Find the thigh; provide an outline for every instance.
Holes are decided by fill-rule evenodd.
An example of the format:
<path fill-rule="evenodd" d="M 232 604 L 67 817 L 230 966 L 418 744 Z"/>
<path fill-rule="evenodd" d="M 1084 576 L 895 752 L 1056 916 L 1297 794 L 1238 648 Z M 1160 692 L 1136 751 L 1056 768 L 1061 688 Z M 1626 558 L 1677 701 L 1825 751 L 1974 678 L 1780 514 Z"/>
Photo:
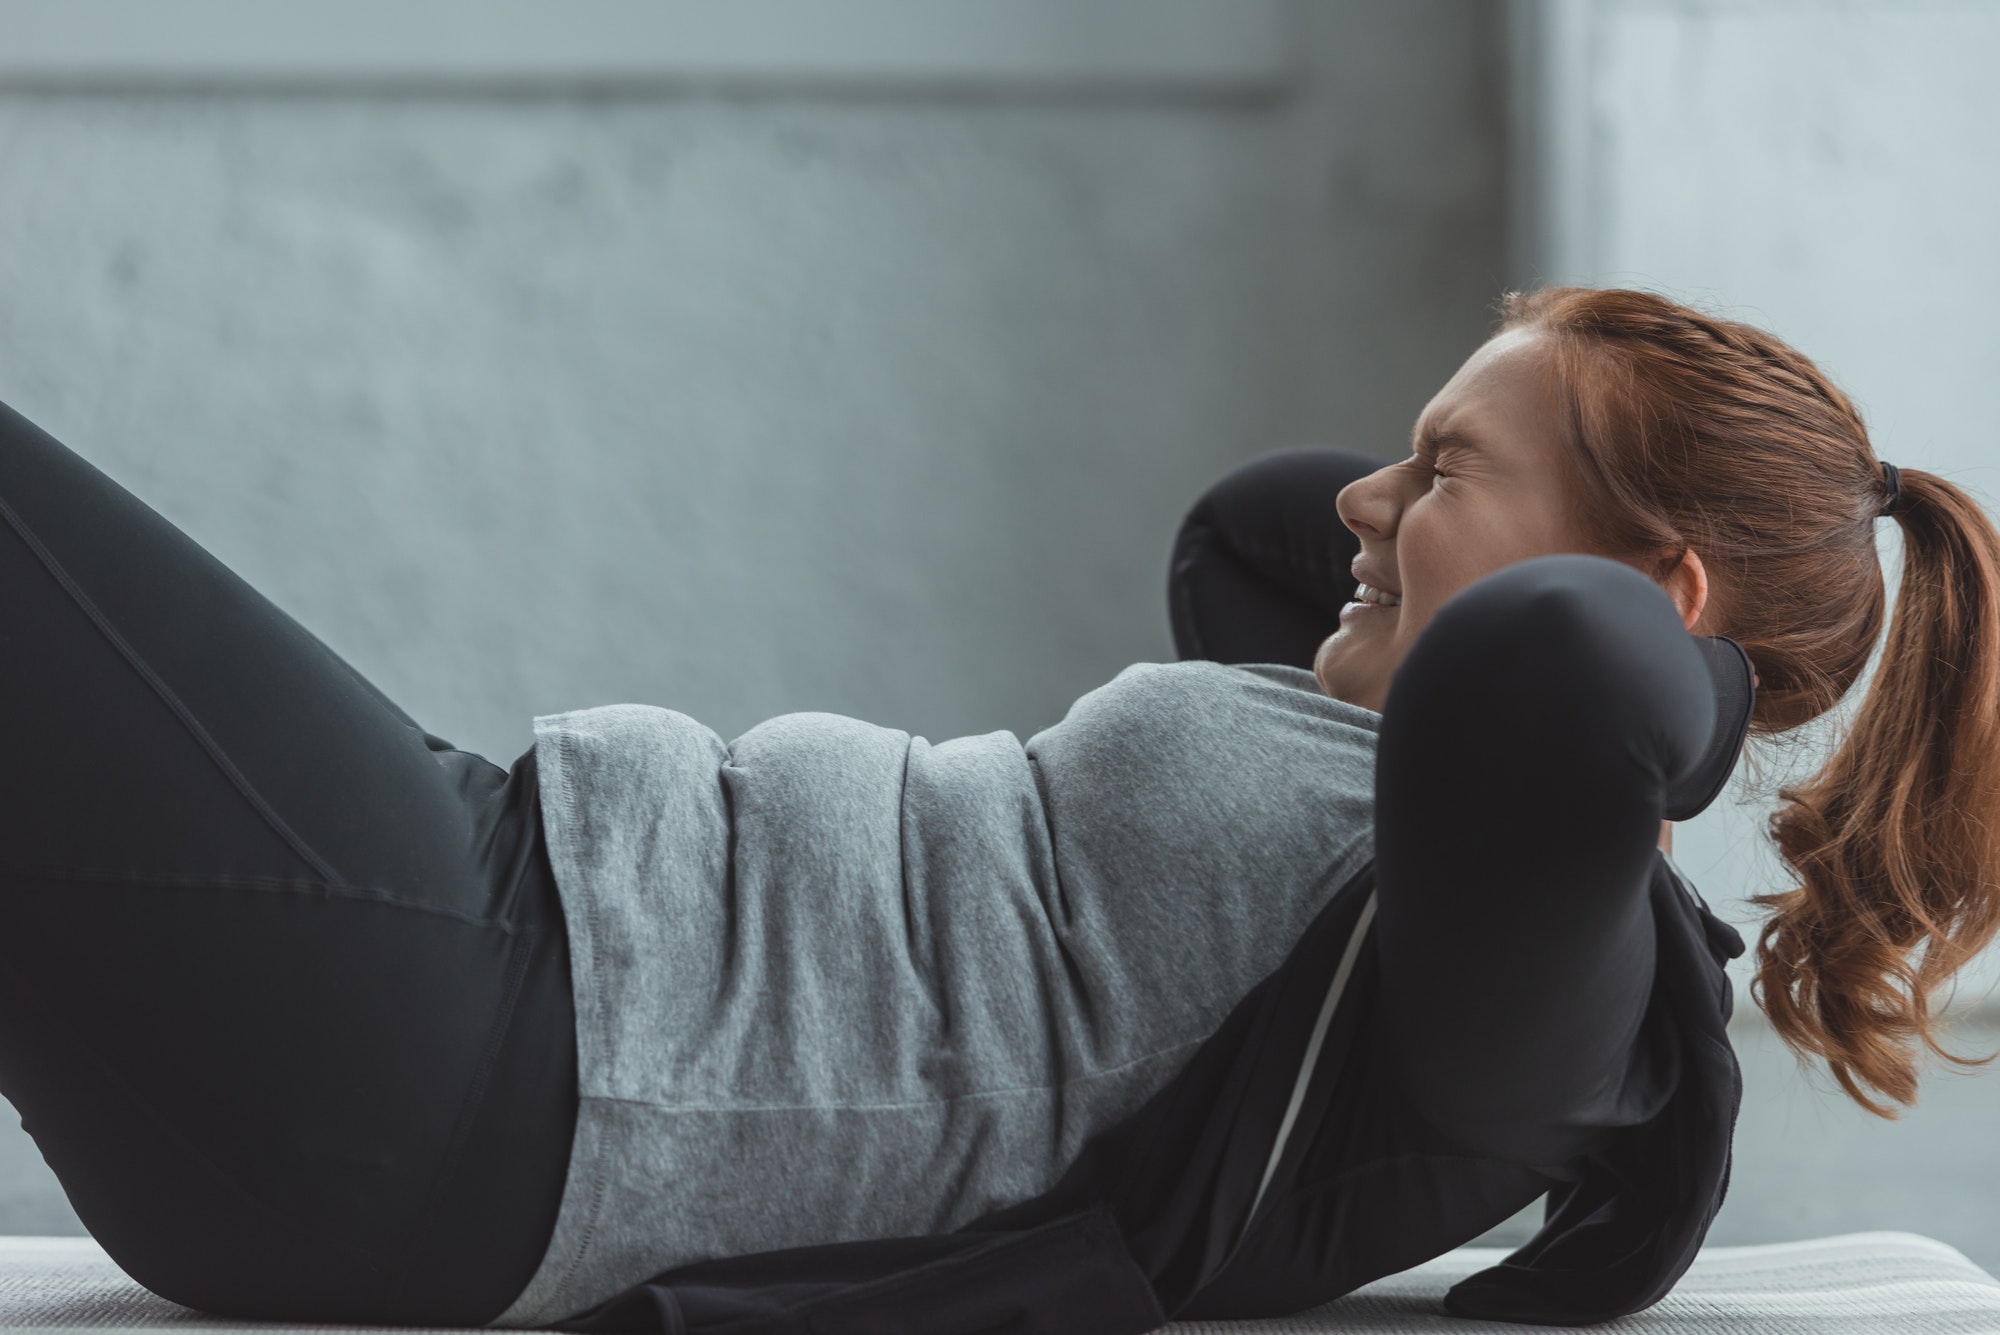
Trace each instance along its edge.
<path fill-rule="evenodd" d="M 1214 484 L 1190 510 L 1178 532 L 1170 563 L 1168 608 L 1177 651 L 1182 659 L 1210 659 L 1227 663 L 1272 662 L 1310 668 L 1318 645 L 1338 628 L 1338 614 L 1357 586 L 1349 568 L 1360 540 L 1340 520 L 1334 502 L 1343 486 L 1383 466 L 1383 461 L 1348 452 L 1321 448 L 1278 452 L 1238 468 Z"/>
<path fill-rule="evenodd" d="M 1715 727 L 1714 677 L 1664 593 L 1631 568 L 1593 556 L 1555 556 L 1522 563 L 1488 576 L 1450 600 L 1418 639 L 1393 680 L 1381 723 L 1376 778 L 1378 924 L 1385 1020 L 1407 1094 L 1428 1120 L 1479 1154 L 1522 1163 L 1555 1164 L 1582 1151 L 1604 1128 L 1628 1124 L 1642 1103 L 1649 1056 L 1636 1042 L 1653 988 L 1655 941 L 1648 893 L 1668 791 L 1702 758 Z"/>
<path fill-rule="evenodd" d="M 7 593 L 6 653 L 0 655 L 0 709 L 5 711 L 9 750 L 0 770 L 0 842 L 7 863 L 146 873 L 192 871 L 299 878 L 415 899 L 480 915 L 486 910 L 463 876 L 470 788 L 497 786 L 497 767 L 471 757 L 454 758 L 329 648 L 178 529 L 92 465 L 9 410 L 0 407 L 0 586 Z"/>
<path fill-rule="evenodd" d="M 0 408 L 0 585 L 8 602 L 0 695 L 8 726 L 0 783 L 0 1079 L 89 1229 L 133 1276 L 178 1302 L 242 1315 L 384 1319 L 476 1128 L 496 1067 L 506 1069 L 524 988 L 549 975 L 561 920 L 534 876 L 533 808 L 506 771 L 429 736 L 323 644 L 150 508 L 19 416 Z"/>

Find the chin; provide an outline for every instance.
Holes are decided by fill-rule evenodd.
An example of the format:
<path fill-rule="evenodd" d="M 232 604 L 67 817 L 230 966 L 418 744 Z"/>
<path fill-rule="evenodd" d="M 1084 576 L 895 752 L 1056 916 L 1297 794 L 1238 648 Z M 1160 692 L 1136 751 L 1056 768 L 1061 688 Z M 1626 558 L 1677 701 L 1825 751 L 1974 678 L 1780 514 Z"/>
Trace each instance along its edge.
<path fill-rule="evenodd" d="M 1323 646 L 1315 658 L 1313 675 L 1321 691 L 1329 697 L 1379 712 L 1380 705 L 1366 703 L 1371 699 L 1379 699 L 1385 692 L 1376 691 L 1378 683 L 1375 675 L 1366 665 L 1353 662 L 1341 663 L 1339 653 L 1328 653 L 1328 646 Z"/>
<path fill-rule="evenodd" d="M 1329 671 L 1329 652 L 1335 644 L 1337 634 L 1322 642 L 1315 654 L 1312 667 L 1313 674 L 1323 692 L 1331 697 L 1336 694 L 1332 682 L 1335 678 Z"/>

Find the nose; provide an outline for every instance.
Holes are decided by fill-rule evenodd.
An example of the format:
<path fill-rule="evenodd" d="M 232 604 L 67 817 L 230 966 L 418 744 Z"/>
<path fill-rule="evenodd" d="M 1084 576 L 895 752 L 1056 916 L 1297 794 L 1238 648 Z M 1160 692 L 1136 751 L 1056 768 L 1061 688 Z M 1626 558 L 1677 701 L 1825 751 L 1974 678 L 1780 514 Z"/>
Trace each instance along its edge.
<path fill-rule="evenodd" d="M 1343 523 L 1359 536 L 1381 540 L 1393 537 L 1401 509 L 1401 496 L 1395 484 L 1393 466 L 1385 466 L 1347 485 L 1336 496 L 1336 511 Z"/>

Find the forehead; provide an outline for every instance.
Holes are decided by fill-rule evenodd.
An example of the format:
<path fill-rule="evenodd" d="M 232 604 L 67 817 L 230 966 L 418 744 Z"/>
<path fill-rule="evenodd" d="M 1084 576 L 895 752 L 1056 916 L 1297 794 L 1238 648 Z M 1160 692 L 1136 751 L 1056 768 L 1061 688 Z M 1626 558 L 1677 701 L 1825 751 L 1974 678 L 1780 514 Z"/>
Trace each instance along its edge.
<path fill-rule="evenodd" d="M 1416 423 L 1416 437 L 1465 436 L 1474 443 L 1495 448 L 1532 448 L 1553 440 L 1559 416 L 1559 400 L 1553 363 L 1546 336 L 1530 328 L 1506 329 L 1477 349 L 1428 403 Z"/>

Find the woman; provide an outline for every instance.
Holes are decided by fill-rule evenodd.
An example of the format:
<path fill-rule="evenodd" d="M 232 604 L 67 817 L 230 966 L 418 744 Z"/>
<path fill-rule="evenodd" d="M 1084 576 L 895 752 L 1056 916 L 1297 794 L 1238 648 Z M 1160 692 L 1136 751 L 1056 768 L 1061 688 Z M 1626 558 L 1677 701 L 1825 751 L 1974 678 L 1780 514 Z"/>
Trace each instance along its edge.
<path fill-rule="evenodd" d="M 0 431 L 11 738 L 0 937 L 0 1080 L 86 1224 L 125 1269 L 165 1297 L 224 1314 L 300 1320 L 663 1328 L 991 1328 L 1011 1322 L 1099 1331 L 1306 1306 L 1460 1243 L 1546 1192 L 1550 1226 L 1506 1266 L 1454 1291 L 1454 1311 L 1521 1319 L 1591 1321 L 1646 1305 L 1682 1272 L 1721 1199 L 1735 1099 L 1720 960 L 1740 948 L 1661 861 L 1662 821 L 1699 811 L 1726 777 L 1746 727 L 1779 732 L 1826 711 L 1859 676 L 1884 616 L 1871 521 L 1895 513 L 1911 555 L 1883 669 L 1840 753 L 1773 823 L 1802 888 L 1775 898 L 1760 950 L 1761 999 L 1788 1040 L 1825 1057 L 1852 1093 L 1911 1099 L 1910 1040 L 1931 1038 L 1924 997 L 1994 932 L 1995 533 L 1941 478 L 1878 467 L 1853 409 L 1804 359 L 1767 336 L 1638 294 L 1560 290 L 1528 297 L 1423 412 L 1410 460 L 1318 493 L 1339 457 L 1294 456 L 1226 481 L 1192 516 L 1176 560 L 1174 617 L 1188 663 L 1130 669 L 1038 736 L 924 741 L 829 715 L 783 715 L 729 744 L 671 710 L 621 705 L 537 719 L 537 746 L 504 772 L 423 732 L 338 658 L 138 501 L 15 416 Z"/>

